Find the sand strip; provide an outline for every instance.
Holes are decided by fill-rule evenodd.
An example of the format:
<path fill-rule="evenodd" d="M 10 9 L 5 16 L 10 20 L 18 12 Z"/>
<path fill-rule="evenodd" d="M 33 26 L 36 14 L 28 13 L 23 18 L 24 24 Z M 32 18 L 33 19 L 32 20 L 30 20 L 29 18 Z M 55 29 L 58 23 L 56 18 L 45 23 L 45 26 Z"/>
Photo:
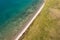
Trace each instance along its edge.
<path fill-rule="evenodd" d="M 15 40 L 18 40 L 23 34 L 29 27 L 31 24 L 35 19 L 42 10 L 45 4 L 45 1 L 38 10 L 37 12 L 32 18 L 26 26 L 19 34 Z"/>

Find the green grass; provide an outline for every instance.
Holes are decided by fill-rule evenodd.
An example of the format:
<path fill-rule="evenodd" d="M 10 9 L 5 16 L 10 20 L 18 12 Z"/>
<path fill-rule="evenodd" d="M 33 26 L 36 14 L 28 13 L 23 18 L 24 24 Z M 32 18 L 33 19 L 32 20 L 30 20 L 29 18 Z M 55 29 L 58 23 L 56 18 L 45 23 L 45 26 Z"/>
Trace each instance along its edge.
<path fill-rule="evenodd" d="M 22 39 L 23 40 L 60 40 L 60 26 L 58 22 L 60 21 L 60 18 L 56 17 L 55 20 L 53 15 L 53 17 L 49 14 L 51 13 L 49 9 L 52 8 L 60 10 L 60 0 L 46 0 L 46 2 L 45 6 L 41 12 L 34 21 L 28 29 L 24 35 Z M 52 13 L 55 12 L 54 10 Z"/>

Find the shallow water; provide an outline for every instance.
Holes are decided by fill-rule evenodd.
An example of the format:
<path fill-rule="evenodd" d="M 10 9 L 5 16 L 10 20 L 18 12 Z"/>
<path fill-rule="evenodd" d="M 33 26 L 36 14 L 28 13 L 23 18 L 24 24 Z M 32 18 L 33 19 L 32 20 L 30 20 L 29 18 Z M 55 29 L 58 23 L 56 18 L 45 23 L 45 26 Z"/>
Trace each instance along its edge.
<path fill-rule="evenodd" d="M 29 15 L 33 14 L 33 13 L 35 9 L 33 9 L 33 6 L 37 5 L 37 4 L 42 2 L 42 0 L 0 0 L 0 40 L 10 40 L 10 37 L 11 39 L 14 35 L 15 37 L 15 35 L 22 26 L 23 24 L 26 20 L 27 19 L 29 18 L 26 18 L 30 16 Z M 30 10 L 31 9 L 33 10 Z"/>

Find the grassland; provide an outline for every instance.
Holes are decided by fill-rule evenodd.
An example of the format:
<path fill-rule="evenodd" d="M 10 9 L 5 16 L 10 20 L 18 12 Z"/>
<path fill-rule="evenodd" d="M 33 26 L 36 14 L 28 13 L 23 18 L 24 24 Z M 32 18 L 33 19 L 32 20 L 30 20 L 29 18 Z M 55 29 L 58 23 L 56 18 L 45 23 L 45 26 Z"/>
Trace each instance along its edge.
<path fill-rule="evenodd" d="M 45 6 L 41 12 L 34 21 L 28 29 L 24 35 L 22 39 L 23 40 L 60 40 L 60 0 L 46 0 L 46 2 Z"/>

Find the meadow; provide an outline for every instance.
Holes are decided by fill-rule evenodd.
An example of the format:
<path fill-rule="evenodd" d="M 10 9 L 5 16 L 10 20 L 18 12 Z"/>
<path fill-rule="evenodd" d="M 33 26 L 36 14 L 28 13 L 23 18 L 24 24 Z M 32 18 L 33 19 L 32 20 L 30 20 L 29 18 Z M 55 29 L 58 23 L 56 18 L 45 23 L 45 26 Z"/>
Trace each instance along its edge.
<path fill-rule="evenodd" d="M 45 0 L 46 2 L 45 6 L 41 12 L 30 26 L 27 31 L 26 31 L 22 37 L 22 40 L 60 40 L 60 0 Z"/>

